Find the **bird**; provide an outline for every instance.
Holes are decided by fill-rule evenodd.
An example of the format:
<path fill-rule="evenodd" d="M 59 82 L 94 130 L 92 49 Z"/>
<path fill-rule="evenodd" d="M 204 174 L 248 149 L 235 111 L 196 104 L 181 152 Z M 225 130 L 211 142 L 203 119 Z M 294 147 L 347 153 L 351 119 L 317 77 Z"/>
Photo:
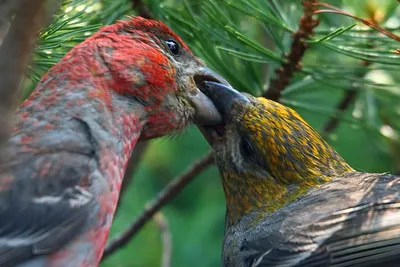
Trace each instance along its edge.
<path fill-rule="evenodd" d="M 112 222 L 126 165 L 137 141 L 181 133 L 193 122 L 211 124 L 221 121 L 221 116 L 212 103 L 198 88 L 198 84 L 207 80 L 228 84 L 223 78 L 206 66 L 170 28 L 160 21 L 145 19 L 141 17 L 133 17 L 104 27 L 71 50 L 43 76 L 30 96 L 21 104 L 16 112 L 12 133 L 2 153 L 4 159 L 0 167 L 0 267 L 96 267 L 100 262 Z"/>
<path fill-rule="evenodd" d="M 225 226 L 222 253 L 222 266 L 227 267 L 295 267 L 400 266 L 400 177 L 386 173 L 370 173 L 356 171 L 293 109 L 271 100 L 242 93 L 230 87 L 210 81 L 205 81 L 199 88 L 211 99 L 223 118 L 223 123 L 212 126 L 200 126 L 199 128 L 211 146 L 221 178 L 226 202 Z"/>

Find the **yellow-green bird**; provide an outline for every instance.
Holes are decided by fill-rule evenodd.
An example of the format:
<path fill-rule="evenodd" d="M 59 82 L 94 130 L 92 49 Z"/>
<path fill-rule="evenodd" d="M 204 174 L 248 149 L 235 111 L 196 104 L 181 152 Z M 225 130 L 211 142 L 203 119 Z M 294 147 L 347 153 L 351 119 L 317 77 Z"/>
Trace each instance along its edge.
<path fill-rule="evenodd" d="M 221 84 L 210 82 L 204 82 L 202 90 L 214 103 L 223 117 L 225 125 L 200 129 L 213 148 L 216 162 L 220 171 L 227 207 L 222 259 L 224 267 L 285 266 L 307 267 L 328 266 L 342 267 L 347 266 L 400 266 L 400 177 L 387 174 L 357 172 L 305 121 L 294 110 L 273 101 L 242 94 Z"/>

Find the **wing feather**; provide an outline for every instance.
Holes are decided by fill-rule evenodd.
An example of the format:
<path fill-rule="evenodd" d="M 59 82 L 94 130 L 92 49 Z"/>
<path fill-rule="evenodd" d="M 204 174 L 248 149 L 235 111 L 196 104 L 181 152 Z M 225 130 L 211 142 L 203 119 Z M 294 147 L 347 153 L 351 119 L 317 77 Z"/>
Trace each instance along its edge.
<path fill-rule="evenodd" d="M 299 267 L 320 267 L 329 266 L 333 267 L 362 266 L 377 266 L 383 263 L 392 264 L 400 263 L 400 216 L 399 177 L 392 176 L 391 179 L 383 177 L 373 189 L 370 197 L 360 199 L 357 204 L 345 203 L 345 206 L 338 204 L 338 209 L 331 212 L 321 212 L 321 216 L 316 216 L 316 221 L 305 221 L 298 227 L 289 227 L 290 223 L 284 224 L 286 229 L 280 229 L 282 237 L 280 243 L 265 242 L 268 236 L 262 238 L 255 241 L 247 241 L 249 249 L 258 251 L 258 255 L 254 260 L 253 266 L 265 267 L 269 266 L 284 267 L 294 266 Z M 306 201 L 308 211 L 313 209 L 313 203 L 318 203 L 320 209 L 324 204 L 323 200 L 313 200 L 313 197 L 319 197 L 319 195 L 313 195 Z M 361 192 L 345 191 L 341 193 L 356 194 Z M 305 211 L 297 210 L 300 214 Z M 331 199 L 325 203 L 335 201 Z M 380 196 L 376 197 L 377 190 Z M 332 197 L 328 191 L 327 196 Z M 361 177 L 365 180 L 369 177 Z M 390 187 L 386 186 L 390 181 Z M 384 187 L 386 191 L 380 191 Z"/>

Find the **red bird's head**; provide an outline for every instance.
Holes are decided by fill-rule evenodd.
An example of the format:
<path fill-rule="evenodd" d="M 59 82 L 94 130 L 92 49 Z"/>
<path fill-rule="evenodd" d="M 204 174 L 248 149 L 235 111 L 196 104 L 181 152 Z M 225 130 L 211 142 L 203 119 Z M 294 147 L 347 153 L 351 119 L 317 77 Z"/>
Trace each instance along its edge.
<path fill-rule="evenodd" d="M 210 100 L 197 87 L 205 80 L 228 84 L 223 78 L 205 66 L 203 62 L 196 58 L 184 42 L 161 21 L 148 20 L 141 17 L 135 17 L 126 21 L 120 21 L 113 25 L 104 27 L 99 31 L 75 49 L 75 56 L 82 56 L 86 51 L 92 51 L 90 57 L 94 60 L 91 64 L 91 75 L 98 76 L 101 83 L 107 83 L 107 89 L 116 93 L 124 99 L 126 106 L 133 102 L 139 103 L 147 114 L 144 129 L 141 138 L 150 138 L 173 133 L 182 129 L 191 122 L 195 121 L 200 124 L 212 124 L 221 119 L 218 112 Z M 73 54 L 63 60 L 68 60 Z"/>

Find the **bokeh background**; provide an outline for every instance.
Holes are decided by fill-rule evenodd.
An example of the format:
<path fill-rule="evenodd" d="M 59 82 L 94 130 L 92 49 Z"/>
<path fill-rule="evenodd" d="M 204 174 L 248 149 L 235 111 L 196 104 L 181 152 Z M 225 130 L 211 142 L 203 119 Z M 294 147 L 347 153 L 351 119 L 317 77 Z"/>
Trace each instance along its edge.
<path fill-rule="evenodd" d="M 301 71 L 297 71 L 282 94 L 281 102 L 294 108 L 314 127 L 320 131 L 334 148 L 355 168 L 359 171 L 400 173 L 400 144 L 399 140 L 400 118 L 400 58 L 394 51 L 400 48 L 400 43 L 348 17 L 336 14 L 323 14 L 319 16 L 320 24 L 309 42 L 310 46 L 303 58 Z M 280 66 L 286 53 L 290 51 L 293 33 L 297 30 L 303 11 L 302 1 L 288 0 L 150 0 L 146 1 L 116 0 L 64 0 L 60 11 L 53 21 L 39 34 L 39 41 L 25 84 L 24 96 L 28 95 L 42 75 L 72 47 L 83 40 L 103 25 L 112 23 L 118 19 L 127 19 L 125 15 L 136 15 L 147 11 L 154 18 L 162 20 L 181 36 L 195 52 L 239 90 L 261 96 L 275 76 L 274 70 Z M 210 267 L 219 266 L 224 223 L 225 205 L 218 173 L 215 167 L 210 167 L 200 175 L 161 211 L 168 223 L 172 239 L 172 267 Z M 189 166 L 209 149 L 196 128 L 192 126 L 186 133 L 179 136 L 151 141 L 135 173 L 133 181 L 126 190 L 112 228 L 111 238 L 121 232 L 143 209 L 169 181 Z M 102 262 L 101 267 L 160 266 L 162 250 L 159 226 L 151 220 L 127 245 Z M 400 3 L 395 0 L 337 0 L 324 1 L 400 35 Z M 323 130 L 331 118 L 338 118 L 339 126 L 329 133 Z M 338 110 L 337 106 L 346 97 L 352 98 L 345 110 Z"/>

